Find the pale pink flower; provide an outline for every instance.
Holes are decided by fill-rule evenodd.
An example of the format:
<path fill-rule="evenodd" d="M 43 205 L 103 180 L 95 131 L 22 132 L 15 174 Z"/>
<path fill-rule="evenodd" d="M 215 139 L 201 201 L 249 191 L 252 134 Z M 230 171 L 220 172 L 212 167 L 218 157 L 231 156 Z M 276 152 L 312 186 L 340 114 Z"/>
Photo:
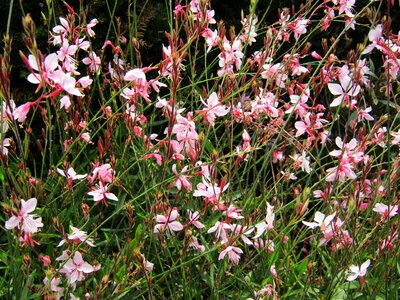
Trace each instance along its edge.
<path fill-rule="evenodd" d="M 64 96 L 60 99 L 60 108 L 63 109 L 63 107 L 66 111 L 70 106 L 71 104 L 70 97 L 66 95 Z"/>
<path fill-rule="evenodd" d="M 84 242 L 88 244 L 89 246 L 94 247 L 95 247 L 94 242 L 92 238 L 88 238 L 88 236 L 86 232 L 79 229 L 71 225 L 70 224 L 70 228 L 72 232 L 73 233 L 67 234 L 68 241 L 69 240 L 70 240 L 74 242 L 80 243 Z M 66 241 L 64 238 L 58 245 L 58 246 L 62 246 Z"/>
<path fill-rule="evenodd" d="M 299 59 L 300 54 L 294 53 L 296 54 L 286 54 L 284 57 L 284 61 L 292 72 L 292 76 L 300 76 L 304 73 L 308 73 L 309 71 L 306 67 L 302 66 L 301 65 Z M 286 62 L 287 60 L 287 64 Z"/>
<path fill-rule="evenodd" d="M 257 15 L 253 15 L 245 19 L 244 17 L 241 21 L 241 22 L 243 26 L 243 31 L 240 35 L 239 37 L 245 44 L 246 42 L 250 45 L 256 41 L 255 37 L 257 36 L 256 29 L 256 25 L 258 21 Z"/>
<path fill-rule="evenodd" d="M 382 218 L 385 222 L 394 216 L 397 215 L 398 211 L 398 205 L 388 205 L 381 203 L 376 203 L 373 209 L 373 211 L 374 211 L 380 214 Z"/>
<path fill-rule="evenodd" d="M 217 221 L 214 226 L 210 228 L 207 232 L 207 233 L 211 233 L 216 232 L 215 235 L 216 239 L 218 240 L 221 238 L 222 241 L 225 242 L 228 240 L 227 235 L 227 230 L 231 230 L 231 228 L 230 224 L 223 222 Z"/>
<path fill-rule="evenodd" d="M 203 176 L 202 178 L 202 182 L 197 185 L 197 189 L 194 191 L 193 196 L 196 197 L 205 197 L 206 203 L 212 203 L 213 207 L 213 209 L 218 208 L 221 206 L 221 200 L 220 202 L 221 194 L 228 188 L 229 184 L 229 183 L 224 185 L 222 189 L 216 183 L 212 183 L 207 179 Z"/>
<path fill-rule="evenodd" d="M 372 110 L 372 108 L 370 107 L 368 107 L 364 109 L 359 109 L 358 112 L 358 122 L 360 122 L 364 120 L 372 121 L 375 119 L 369 114 Z"/>
<path fill-rule="evenodd" d="M 310 93 L 309 89 L 307 88 L 300 94 L 302 95 L 290 95 L 290 101 L 292 105 L 289 109 L 284 112 L 287 114 L 294 112 L 297 118 L 305 116 L 309 108 L 307 104 L 305 103 L 308 101 Z"/>
<path fill-rule="evenodd" d="M 75 74 L 79 74 L 79 73 L 75 71 L 76 67 L 76 61 L 73 57 L 78 49 L 79 48 L 75 45 L 69 45 L 68 39 L 64 39 L 61 46 L 59 51 L 57 51 L 57 55 L 59 60 L 63 63 L 63 67 L 69 72 L 71 72 Z"/>
<path fill-rule="evenodd" d="M 65 171 L 61 169 L 57 168 L 57 172 L 62 176 L 66 177 L 69 180 L 79 180 L 83 179 L 87 177 L 87 174 L 83 174 L 81 175 L 76 173 L 75 170 L 71 167 Z"/>
<path fill-rule="evenodd" d="M 283 152 L 281 151 L 274 151 L 272 154 L 272 162 L 274 163 L 283 162 L 285 160 L 285 156 Z"/>
<path fill-rule="evenodd" d="M 129 81 L 133 81 L 141 85 L 145 85 L 147 82 L 146 76 L 142 69 L 138 68 L 136 68 L 128 71 L 124 76 L 124 80 Z"/>
<path fill-rule="evenodd" d="M 23 123 L 25 120 L 30 110 L 31 105 L 32 107 L 33 102 L 26 102 L 26 103 L 21 105 L 14 110 L 12 114 L 13 114 L 14 119 L 21 123 Z"/>
<path fill-rule="evenodd" d="M 303 150 L 301 154 L 296 153 L 292 158 L 293 158 L 294 162 L 296 167 L 303 169 L 301 170 L 309 174 L 312 170 L 312 168 L 310 166 L 310 157 L 306 155 L 306 151 Z"/>
<path fill-rule="evenodd" d="M 228 246 L 220 253 L 218 259 L 221 260 L 227 255 L 228 255 L 229 261 L 230 261 L 234 264 L 238 264 L 240 259 L 240 254 L 243 254 L 243 252 L 240 248 L 232 246 Z"/>
<path fill-rule="evenodd" d="M 149 272 L 151 272 L 154 268 L 154 264 L 147 260 L 146 259 L 144 255 L 142 254 L 141 253 L 142 262 L 146 271 Z"/>
<path fill-rule="evenodd" d="M 186 166 L 181 170 L 180 175 L 177 171 L 176 168 L 176 164 L 173 164 L 172 168 L 172 172 L 179 177 L 175 180 L 174 185 L 175 186 L 176 186 L 179 191 L 183 188 L 182 187 L 188 192 L 191 192 L 192 188 L 192 184 L 184 174 L 187 171 L 188 167 L 189 166 Z"/>
<path fill-rule="evenodd" d="M 213 32 L 211 29 L 207 28 L 206 27 L 202 33 L 202 35 L 205 39 L 208 47 L 206 52 L 208 53 L 212 48 L 218 45 L 218 37 L 219 39 L 218 31 L 215 29 Z"/>
<path fill-rule="evenodd" d="M 275 95 L 271 92 L 269 92 L 262 88 L 259 88 L 260 93 L 256 96 L 254 101 L 252 101 L 251 106 L 251 112 L 253 117 L 257 118 L 259 115 L 264 114 L 268 115 L 272 118 L 276 118 L 279 116 L 279 112 L 277 108 L 278 104 L 278 102 Z"/>
<path fill-rule="evenodd" d="M 188 143 L 194 150 L 195 144 L 195 140 L 199 139 L 198 138 L 198 135 L 196 131 L 195 124 L 192 120 L 190 115 L 186 118 L 179 114 L 177 114 L 176 117 L 176 122 L 173 127 L 172 129 L 172 133 L 176 135 L 176 139 L 181 142 L 185 142 Z"/>
<path fill-rule="evenodd" d="M 98 20 L 95 18 L 96 19 L 92 19 L 86 26 L 87 33 L 88 33 L 90 37 L 94 37 L 95 36 L 95 32 L 91 29 L 98 24 Z"/>
<path fill-rule="evenodd" d="M 347 281 L 354 281 L 355 279 L 364 277 L 366 275 L 367 269 L 370 265 L 370 261 L 369 259 L 363 263 L 359 268 L 359 266 L 351 265 L 349 268 L 349 273 L 347 277 Z"/>
<path fill-rule="evenodd" d="M 118 201 L 118 199 L 114 194 L 107 191 L 108 189 L 108 184 L 104 185 L 102 181 L 99 182 L 99 183 L 92 191 L 88 193 L 88 195 L 93 196 L 93 201 L 97 202 L 99 201 L 103 201 L 106 205 L 106 199 L 112 200 L 114 201 Z"/>
<path fill-rule="evenodd" d="M 53 296 L 55 296 L 57 300 L 62 298 L 61 297 L 63 296 L 64 288 L 60 287 L 59 286 L 61 282 L 61 278 L 59 277 L 53 277 L 50 282 L 50 285 L 49 282 L 49 278 L 46 276 L 43 281 L 44 286 L 48 287 L 51 291 L 57 293 Z"/>
<path fill-rule="evenodd" d="M 95 52 L 91 51 L 90 53 L 89 51 L 88 57 L 84 58 L 82 61 L 84 64 L 89 66 L 89 69 L 91 73 L 98 73 L 100 70 L 100 66 L 101 62 L 99 57 L 97 56 Z"/>
<path fill-rule="evenodd" d="M 9 220 L 5 222 L 5 228 L 10 230 L 16 227 L 26 233 L 34 233 L 38 232 L 40 227 L 43 227 L 42 218 L 40 217 L 35 220 L 36 214 L 29 214 L 35 210 L 37 203 L 37 198 L 31 198 L 26 201 L 21 198 L 21 208 L 17 216 L 12 216 Z"/>
<path fill-rule="evenodd" d="M 251 227 L 238 224 L 232 224 L 231 226 L 231 230 L 233 234 L 240 236 L 241 240 L 246 244 L 249 245 L 253 245 L 253 243 L 247 236 L 251 234 L 254 230 L 255 229 Z"/>
<path fill-rule="evenodd" d="M 347 17 L 352 18 L 354 18 L 353 9 L 354 3 L 355 5 L 356 0 L 334 0 L 332 1 L 336 4 L 339 4 L 339 15 L 343 13 L 345 13 Z"/>
<path fill-rule="evenodd" d="M 264 71 L 261 74 L 262 78 L 269 80 L 275 80 L 275 82 L 280 88 L 284 88 L 285 86 L 285 82 L 287 81 L 288 77 L 287 72 L 285 69 L 285 65 L 279 63 L 272 65 L 272 58 L 268 58 L 263 66 Z"/>
<path fill-rule="evenodd" d="M 341 138 L 342 137 L 336 137 L 335 141 L 336 145 L 341 149 L 339 150 L 334 150 L 329 153 L 332 156 L 334 156 L 338 158 L 343 157 L 341 158 L 350 163 L 357 163 L 362 161 L 364 157 L 364 153 L 361 151 L 356 152 L 353 150 L 357 149 L 358 143 L 358 142 L 355 138 L 351 139 L 349 143 L 344 143 Z"/>
<path fill-rule="evenodd" d="M 217 116 L 220 117 L 224 116 L 228 114 L 229 110 L 226 106 L 221 104 L 217 95 L 214 91 L 209 97 L 206 104 L 203 100 L 201 96 L 200 97 L 201 102 L 205 105 L 205 108 L 199 111 L 198 112 L 204 116 L 204 117 L 207 121 L 212 127 L 215 125 L 215 119 Z"/>
<path fill-rule="evenodd" d="M 261 222 L 255 225 L 255 227 L 257 230 L 256 234 L 253 238 L 253 239 L 257 239 L 263 235 L 266 230 L 273 230 L 274 226 L 274 221 L 275 217 L 274 210 L 274 206 L 270 205 L 267 201 L 267 213 L 265 218 L 264 221 Z"/>
<path fill-rule="evenodd" d="M 84 96 L 76 86 L 76 79 L 69 74 L 71 73 L 65 73 L 61 70 L 58 70 L 53 73 L 51 78 L 55 84 L 57 84 L 64 90 L 68 93 L 72 95 L 79 96 Z"/>
<path fill-rule="evenodd" d="M 218 55 L 219 61 L 219 66 L 222 68 L 216 73 L 220 76 L 227 74 L 233 74 L 233 66 L 235 66 L 238 71 L 242 64 L 242 59 L 244 55 L 242 51 L 242 44 L 241 40 L 237 39 L 232 43 L 228 41 L 225 36 L 224 40 L 222 52 Z"/>
<path fill-rule="evenodd" d="M 85 77 L 81 77 L 78 81 L 78 82 L 84 89 L 88 87 L 92 84 L 93 80 L 88 76 L 83 76 Z"/>
<path fill-rule="evenodd" d="M 57 26 L 53 27 L 53 32 L 56 34 L 51 36 L 53 36 L 53 45 L 61 44 L 63 39 L 71 31 L 70 28 L 68 21 L 64 18 L 61 17 L 59 18 L 61 25 L 55 25 Z"/>
<path fill-rule="evenodd" d="M 165 231 L 168 233 L 172 233 L 176 232 L 181 231 L 183 230 L 183 226 L 180 222 L 175 220 L 179 217 L 179 215 L 178 210 L 174 208 L 170 212 L 165 215 L 157 215 L 156 217 L 156 221 L 160 224 L 155 225 L 153 232 L 155 233 L 159 233 Z"/>
<path fill-rule="evenodd" d="M 228 219 L 233 219 L 237 220 L 245 218 L 239 214 L 242 210 L 237 208 L 233 205 L 231 204 L 228 208 L 228 209 L 223 212 L 223 215 L 226 215 Z"/>
<path fill-rule="evenodd" d="M 49 78 L 51 78 L 53 74 L 54 71 L 59 67 L 58 62 L 58 57 L 56 53 L 52 53 L 45 57 L 45 59 L 43 63 L 39 62 L 41 64 L 40 68 L 37 60 L 35 56 L 31 55 L 28 56 L 28 61 L 31 68 L 35 71 L 40 72 L 40 74 L 38 73 L 31 73 L 27 78 L 28 81 L 34 84 L 41 84 L 42 81 L 46 83 L 49 83 Z"/>
<path fill-rule="evenodd" d="M 1 141 L 0 139 L 0 152 L 5 156 L 9 155 L 8 154 L 8 148 L 11 144 L 10 143 L 10 138 L 5 138 L 5 139 Z"/>
<path fill-rule="evenodd" d="M 189 211 L 189 223 L 187 224 L 192 224 L 199 229 L 202 229 L 206 227 L 200 222 L 198 220 L 200 217 L 200 213 L 197 211 L 193 212 Z"/>
<path fill-rule="evenodd" d="M 0 133 L 4 133 L 8 131 L 9 127 L 9 121 L 11 121 L 13 117 L 12 112 L 13 111 L 14 111 L 16 106 L 14 101 L 11 98 L 8 104 L 9 105 L 2 100 L 0 100 L 0 108 L 1 106 L 0 116 L 1 120 L 0 125 Z"/>
<path fill-rule="evenodd" d="M 191 247 L 192 247 L 201 252 L 204 252 L 205 250 L 205 246 L 200 244 L 198 240 L 195 236 L 192 236 L 192 240 L 193 241 L 189 242 L 188 246 Z"/>
<path fill-rule="evenodd" d="M 64 274 L 68 280 L 68 283 L 71 285 L 77 282 L 81 281 L 85 279 L 84 273 L 89 274 L 95 271 L 94 267 L 88 263 L 83 260 L 82 255 L 79 251 L 75 251 L 73 259 L 70 258 L 63 266 L 61 270 L 60 269 L 60 273 Z"/>
<path fill-rule="evenodd" d="M 390 134 L 393 138 L 393 140 L 391 142 L 392 145 L 400 145 L 400 130 L 396 131 L 398 132 L 392 131 L 391 130 Z"/>
<path fill-rule="evenodd" d="M 339 78 L 340 84 L 334 83 L 328 83 L 328 88 L 333 95 L 337 96 L 330 105 L 330 107 L 335 107 L 340 105 L 343 101 L 348 102 L 352 96 L 353 97 L 354 97 L 358 95 L 361 89 L 359 85 L 354 85 L 353 80 L 350 76 L 343 76 Z"/>
<path fill-rule="evenodd" d="M 80 38 L 76 39 L 75 43 L 78 47 L 79 48 L 85 51 L 89 51 L 88 50 L 90 46 L 90 45 L 89 41 L 86 41 L 84 37 L 82 38 Z"/>
<path fill-rule="evenodd" d="M 306 27 L 308 26 L 309 22 L 309 20 L 307 19 L 297 19 L 291 24 L 289 24 L 289 27 L 293 30 L 295 39 L 298 40 L 300 36 L 301 35 L 305 34 L 307 31 Z"/>
<path fill-rule="evenodd" d="M 90 142 L 91 136 L 90 138 L 90 133 L 86 132 L 85 132 L 83 133 L 82 133 L 81 137 L 85 142 L 90 143 L 92 142 Z"/>
<path fill-rule="evenodd" d="M 274 265 L 273 264 L 270 268 L 270 272 L 271 274 L 274 278 L 278 278 L 278 275 L 276 270 L 276 266 Z"/>

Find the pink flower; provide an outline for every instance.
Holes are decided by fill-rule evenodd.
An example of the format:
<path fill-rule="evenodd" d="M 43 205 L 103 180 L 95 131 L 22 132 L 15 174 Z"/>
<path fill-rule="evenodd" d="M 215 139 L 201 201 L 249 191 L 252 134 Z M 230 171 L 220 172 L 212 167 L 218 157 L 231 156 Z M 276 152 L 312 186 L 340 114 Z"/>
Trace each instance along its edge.
<path fill-rule="evenodd" d="M 37 216 L 29 213 L 34 211 L 36 207 L 37 203 L 37 198 L 32 198 L 26 201 L 21 198 L 21 208 L 17 216 L 12 216 L 9 220 L 5 222 L 5 228 L 10 230 L 16 227 L 26 233 L 34 233 L 38 232 L 40 227 L 43 227 L 42 218 L 33 219 Z"/>
<path fill-rule="evenodd" d="M 228 246 L 220 253 L 218 259 L 221 260 L 227 255 L 228 255 L 229 260 L 234 264 L 238 264 L 240 259 L 240 254 L 243 254 L 243 252 L 240 248 L 232 246 Z"/>
<path fill-rule="evenodd" d="M 368 35 L 369 41 L 371 41 L 373 43 L 369 45 L 363 50 L 362 54 L 367 54 L 373 50 L 375 48 L 380 49 L 380 46 L 378 46 L 378 43 L 382 38 L 383 27 L 382 24 L 378 24 L 375 28 L 371 29 Z"/>
<path fill-rule="evenodd" d="M 179 216 L 177 209 L 172 209 L 170 213 L 167 214 L 167 216 L 162 215 L 158 215 L 156 216 L 156 220 L 159 224 L 155 225 L 153 233 L 159 233 L 166 230 L 166 231 L 171 233 L 176 232 L 183 230 L 183 226 L 179 221 L 175 221 Z"/>
<path fill-rule="evenodd" d="M 94 272 L 95 270 L 93 266 L 83 260 L 81 253 L 77 250 L 74 255 L 73 259 L 67 259 L 69 260 L 65 263 L 60 271 L 60 273 L 64 274 L 67 278 L 69 284 L 73 284 L 78 281 L 81 281 L 85 279 L 84 274 L 88 274 Z"/>
<path fill-rule="evenodd" d="M 172 129 L 172 133 L 176 134 L 176 137 L 178 141 L 188 141 L 194 148 L 194 141 L 198 139 L 198 134 L 197 134 L 194 121 L 192 121 L 190 117 L 186 118 L 179 114 L 176 117 L 176 123 L 173 127 Z"/>
<path fill-rule="evenodd" d="M 276 118 L 279 116 L 279 112 L 277 108 L 278 104 L 276 97 L 272 92 L 268 92 L 264 89 L 263 88 L 259 88 L 260 92 L 257 96 L 256 94 L 255 100 L 251 102 L 251 111 L 252 115 L 256 118 L 261 114 L 265 114 L 271 117 L 272 118 Z"/>
<path fill-rule="evenodd" d="M 328 182 L 333 182 L 337 180 L 341 182 L 345 181 L 346 178 L 352 179 L 356 179 L 358 177 L 357 176 L 353 169 L 353 166 L 351 165 L 349 157 L 345 156 L 344 156 L 340 159 L 339 164 L 339 166 L 337 166 L 327 169 L 326 171 L 328 174 L 325 180 Z"/>
<path fill-rule="evenodd" d="M 273 277 L 275 278 L 279 278 L 276 270 L 276 266 L 274 265 L 273 264 L 270 268 L 270 272 Z"/>
<path fill-rule="evenodd" d="M 229 110 L 226 106 L 221 104 L 217 95 L 214 91 L 209 97 L 206 104 L 200 96 L 201 103 L 202 102 L 205 106 L 204 110 L 197 111 L 202 114 L 209 124 L 213 127 L 215 124 L 215 119 L 217 116 L 220 117 L 224 116 L 228 114 Z"/>
<path fill-rule="evenodd" d="M 94 165 L 95 168 L 94 169 L 92 173 L 92 176 L 89 176 L 89 182 L 91 183 L 98 179 L 103 182 L 106 183 L 106 182 L 111 183 L 113 180 L 115 175 L 115 171 L 112 168 L 110 164 L 105 164 L 98 166 L 99 165 Z"/>
<path fill-rule="evenodd" d="M 347 281 L 353 281 L 358 278 L 362 279 L 361 278 L 366 275 L 367 269 L 370 265 L 370 261 L 369 259 L 363 263 L 359 268 L 359 266 L 351 265 L 349 268 L 349 274 L 347 277 Z"/>
<path fill-rule="evenodd" d="M 218 55 L 219 61 L 219 65 L 221 68 L 217 73 L 219 77 L 225 74 L 233 74 L 233 66 L 235 66 L 238 71 L 242 64 L 242 59 L 244 55 L 242 51 L 242 44 L 241 40 L 237 39 L 233 41 L 233 43 L 229 42 L 224 36 L 223 47 L 222 52 Z"/>
<path fill-rule="evenodd" d="M 381 203 L 376 203 L 374 208 L 372 210 L 378 213 L 382 216 L 382 220 L 386 221 L 385 222 L 394 216 L 397 215 L 398 211 L 398 205 L 388 205 Z"/>
<path fill-rule="evenodd" d="M 142 263 L 144 267 L 144 268 L 147 272 L 151 272 L 154 268 L 154 264 L 147 260 L 146 259 L 144 255 L 142 254 L 140 254 L 142 259 Z"/>
<path fill-rule="evenodd" d="M 306 151 L 303 150 L 301 154 L 296 153 L 293 157 L 294 162 L 296 167 L 301 167 L 302 171 L 303 171 L 309 174 L 312 170 L 312 168 L 310 166 L 310 157 L 308 156 L 306 156 Z"/>
<path fill-rule="evenodd" d="M 134 68 L 136 69 L 132 69 L 127 72 L 124 77 L 124 80 L 129 81 L 133 81 L 137 83 L 138 84 L 143 85 L 147 83 L 146 75 L 145 74 L 142 69 L 138 68 Z"/>
<path fill-rule="evenodd" d="M 102 181 L 101 180 L 94 190 L 88 193 L 88 195 L 93 196 L 93 201 L 97 202 L 99 201 L 103 201 L 107 206 L 106 199 L 106 198 L 110 200 L 117 201 L 118 201 L 118 199 L 114 194 L 107 191 L 108 189 L 108 184 L 104 185 Z"/>

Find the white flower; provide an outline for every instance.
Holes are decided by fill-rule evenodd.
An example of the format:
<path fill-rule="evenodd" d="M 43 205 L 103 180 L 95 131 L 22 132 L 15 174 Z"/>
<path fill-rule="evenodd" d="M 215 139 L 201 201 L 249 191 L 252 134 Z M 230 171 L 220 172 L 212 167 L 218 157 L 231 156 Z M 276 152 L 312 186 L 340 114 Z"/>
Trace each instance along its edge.
<path fill-rule="evenodd" d="M 365 276 L 367 269 L 370 265 L 370 261 L 369 259 L 363 263 L 359 268 L 359 266 L 351 265 L 349 268 L 349 272 L 350 272 L 347 278 L 347 281 L 353 281 L 359 277 L 361 277 Z"/>

